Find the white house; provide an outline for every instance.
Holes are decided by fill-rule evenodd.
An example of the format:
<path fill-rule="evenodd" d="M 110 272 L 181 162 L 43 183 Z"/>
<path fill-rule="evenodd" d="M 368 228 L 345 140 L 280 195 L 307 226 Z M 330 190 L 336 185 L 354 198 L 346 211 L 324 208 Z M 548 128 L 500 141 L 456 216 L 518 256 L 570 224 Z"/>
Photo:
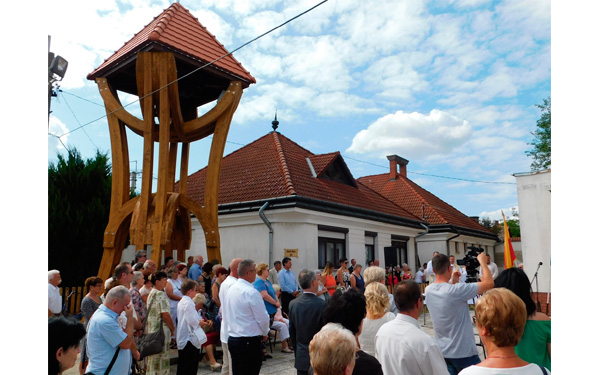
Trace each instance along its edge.
<path fill-rule="evenodd" d="M 537 282 L 533 280 L 532 288 L 534 292 L 540 291 L 540 300 L 546 301 L 551 291 L 551 170 L 521 173 L 514 174 L 517 184 L 517 189 L 524 270 L 532 280 L 537 270 Z"/>

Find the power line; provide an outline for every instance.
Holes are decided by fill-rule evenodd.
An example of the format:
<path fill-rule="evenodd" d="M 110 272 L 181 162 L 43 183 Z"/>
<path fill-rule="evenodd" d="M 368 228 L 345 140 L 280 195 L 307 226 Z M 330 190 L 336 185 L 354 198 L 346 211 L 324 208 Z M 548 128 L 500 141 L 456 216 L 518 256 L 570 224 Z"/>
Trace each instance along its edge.
<path fill-rule="evenodd" d="M 264 33 L 240 46 L 228 53 L 204 65 L 199 67 L 192 71 L 158 89 L 123 106 L 109 113 L 89 122 L 63 134 L 60 137 L 67 135 L 75 131 L 102 119 L 134 103 L 138 102 L 146 97 L 151 95 L 195 73 L 200 70 L 205 68 L 215 63 L 237 51 L 261 38 L 282 27 L 296 19 L 320 6 L 329 0 L 323 0 L 321 2 L 288 20 Z"/>
<path fill-rule="evenodd" d="M 81 125 L 81 124 L 74 112 L 68 103 L 68 102 L 65 97 L 61 90 L 56 90 L 61 93 L 61 97 L 62 97 L 65 103 L 68 108 L 79 125 Z M 87 132 L 83 127 L 82 129 L 87 137 L 96 149 L 99 150 L 99 149 L 95 143 L 93 141 Z"/>
<path fill-rule="evenodd" d="M 469 179 L 453 177 L 443 176 L 431 174 L 417 172 L 409 171 L 406 172 L 409 173 L 427 176 L 432 177 L 448 179 L 465 181 L 477 183 L 498 184 L 507 184 L 516 185 L 516 183 L 507 182 L 491 181 L 485 181 Z M 388 167 L 373 163 L 352 158 L 345 155 L 341 155 L 345 157 L 344 158 L 371 165 L 383 168 L 383 169 L 387 169 Z"/>
<path fill-rule="evenodd" d="M 75 94 L 59 89 L 58 91 L 64 94 L 67 94 L 75 97 L 88 102 L 104 108 L 104 105 L 90 100 Z"/>

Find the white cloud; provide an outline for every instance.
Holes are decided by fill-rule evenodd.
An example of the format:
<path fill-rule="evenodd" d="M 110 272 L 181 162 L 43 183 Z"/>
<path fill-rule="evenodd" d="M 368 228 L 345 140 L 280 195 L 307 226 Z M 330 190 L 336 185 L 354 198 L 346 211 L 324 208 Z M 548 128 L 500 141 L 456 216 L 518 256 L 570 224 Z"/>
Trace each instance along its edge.
<path fill-rule="evenodd" d="M 62 136 L 59 141 L 58 135 L 59 137 L 69 131 L 67 127 L 61 120 L 57 118 L 50 114 L 48 134 L 48 153 L 49 159 L 53 159 L 57 152 L 61 152 L 65 150 L 65 146 L 69 148 L 68 141 L 69 135 Z"/>
<path fill-rule="evenodd" d="M 421 66 L 429 60 L 424 54 L 418 52 L 414 54 L 406 53 L 386 57 L 370 65 L 361 75 L 363 80 L 369 90 L 376 92 L 376 95 L 387 98 L 408 100 L 413 98 L 413 94 L 427 89 L 429 85 L 425 74 L 418 71 L 417 67 Z"/>
<path fill-rule="evenodd" d="M 225 46 L 229 50 L 233 49 L 232 48 L 234 29 L 233 25 L 224 20 L 220 15 L 208 9 L 203 8 L 200 4 L 190 4 L 189 10 L 192 15 L 197 18 L 200 23 L 212 34 L 216 37 L 219 42 Z"/>
<path fill-rule="evenodd" d="M 551 0 L 506 0 L 499 3 L 496 9 L 499 19 L 498 24 L 505 30 L 510 30 L 517 31 L 523 34 L 530 35 L 537 39 L 550 39 L 550 34 Z"/>
<path fill-rule="evenodd" d="M 288 122 L 294 122 L 298 117 L 298 111 L 308 105 L 309 101 L 317 95 L 317 91 L 305 86 L 296 87 L 284 82 L 278 82 L 274 84 L 265 84 L 261 86 L 251 87 L 244 94 L 234 117 L 233 122 L 240 124 L 245 124 L 255 120 L 272 118 L 276 109 L 285 116 Z"/>
<path fill-rule="evenodd" d="M 414 50 L 424 38 L 430 27 L 423 2 L 408 0 L 403 1 L 393 0 L 383 1 L 377 1 L 377 7 L 369 2 L 361 1 L 349 2 L 348 6 L 340 9 L 340 16 L 338 20 L 338 29 L 343 38 L 348 38 L 357 51 L 370 57 L 380 53 L 389 54 L 399 51 L 407 51 Z"/>
<path fill-rule="evenodd" d="M 476 7 L 480 6 L 484 4 L 490 3 L 490 0 L 448 0 L 448 3 L 453 4 L 460 8 Z"/>
<path fill-rule="evenodd" d="M 346 151 L 361 154 L 370 153 L 382 156 L 396 154 L 408 158 L 424 159 L 432 156 L 448 154 L 467 142 L 472 133 L 471 126 L 468 122 L 446 112 L 434 109 L 428 115 L 415 112 L 409 114 L 399 110 L 394 114 L 390 114 L 378 119 L 366 129 L 361 131 L 355 135 L 351 145 Z"/>
<path fill-rule="evenodd" d="M 356 95 L 353 95 L 343 91 L 337 91 L 335 92 L 330 92 L 322 93 L 310 99 L 308 104 L 309 108 L 313 109 L 321 116 L 331 117 L 338 116 L 349 116 L 355 114 L 364 114 L 378 112 L 378 110 L 373 108 L 372 104 L 369 100 Z"/>
<path fill-rule="evenodd" d="M 337 38 L 326 36 L 281 38 L 276 44 L 278 49 L 282 54 L 283 76 L 293 82 L 311 87 L 315 89 L 324 91 L 331 90 L 346 90 L 355 85 L 354 81 L 350 73 L 350 68 L 339 56 Z"/>
<path fill-rule="evenodd" d="M 481 218 L 488 217 L 493 220 L 498 220 L 501 225 L 503 221 L 502 212 L 503 212 L 507 220 L 509 220 L 515 218 L 517 218 L 512 215 L 512 211 L 513 207 L 515 209 L 517 214 L 518 214 L 518 206 L 513 206 L 511 207 L 498 209 L 493 211 L 485 211 L 481 212 L 478 216 Z"/>

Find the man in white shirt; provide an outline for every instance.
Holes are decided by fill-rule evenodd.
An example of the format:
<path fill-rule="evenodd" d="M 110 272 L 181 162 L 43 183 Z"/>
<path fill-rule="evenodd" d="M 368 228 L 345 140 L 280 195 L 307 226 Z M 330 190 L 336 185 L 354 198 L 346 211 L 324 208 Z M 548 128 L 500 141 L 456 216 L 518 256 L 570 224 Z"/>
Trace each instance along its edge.
<path fill-rule="evenodd" d="M 426 269 L 427 265 L 428 264 L 423 264 L 423 267 L 418 269 L 418 270 L 415 275 L 414 280 L 416 282 L 420 284 L 425 282 L 424 277 L 424 270 Z"/>
<path fill-rule="evenodd" d="M 436 276 L 433 270 L 432 263 L 433 257 L 434 257 L 440 253 L 438 251 L 434 251 L 433 254 L 432 260 L 431 260 L 427 263 L 427 267 L 425 270 L 425 275 L 428 282 L 430 284 L 434 283 L 436 279 Z"/>
<path fill-rule="evenodd" d="M 223 312 L 228 321 L 226 329 L 229 337 L 227 345 L 231 356 L 232 375 L 258 375 L 262 364 L 262 343 L 267 337 L 269 330 L 269 317 L 262 296 L 253 286 L 256 276 L 256 266 L 254 261 L 247 259 L 239 263 L 238 270 L 238 281 L 227 291 Z"/>
<path fill-rule="evenodd" d="M 458 281 L 461 282 L 466 282 L 467 275 L 466 270 L 455 263 L 455 257 L 454 255 L 450 255 L 449 258 L 450 264 L 454 272 L 455 271 L 459 271 L 461 274 Z"/>
<path fill-rule="evenodd" d="M 220 338 L 223 352 L 223 365 L 220 372 L 224 375 L 231 375 L 231 360 L 227 345 L 228 339 L 227 325 L 228 321 L 224 311 L 224 306 L 228 290 L 238 281 L 238 266 L 243 259 L 238 258 L 233 258 L 229 266 L 230 270 L 230 274 L 221 285 L 219 291 L 219 300 L 221 301 L 221 305 L 219 311 L 221 318 Z"/>
<path fill-rule="evenodd" d="M 52 270 L 48 272 L 48 317 L 58 315 L 62 312 L 62 298 L 58 286 L 62 281 L 59 270 Z"/>
<path fill-rule="evenodd" d="M 427 375 L 434 374 L 448 374 L 447 367 L 442 353 L 435 340 L 422 330 L 418 321 L 423 308 L 423 300 L 419 284 L 411 280 L 404 280 L 394 288 L 394 300 L 399 312 L 395 319 L 384 324 L 378 331 L 375 338 L 376 357 L 382 366 L 384 375 L 417 374 Z"/>
<path fill-rule="evenodd" d="M 491 262 L 491 260 L 490 255 L 486 255 L 486 263 L 492 275 L 492 278 L 495 279 L 498 275 L 499 272 L 498 267 L 494 262 Z M 481 276 L 481 272 L 480 270 L 480 274 Z"/>

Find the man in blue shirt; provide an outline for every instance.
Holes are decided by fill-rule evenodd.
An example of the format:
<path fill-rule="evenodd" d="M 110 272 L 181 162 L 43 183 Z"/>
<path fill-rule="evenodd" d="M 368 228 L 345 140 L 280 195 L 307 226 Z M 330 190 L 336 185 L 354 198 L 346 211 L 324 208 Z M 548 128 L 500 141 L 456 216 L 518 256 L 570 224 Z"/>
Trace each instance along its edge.
<path fill-rule="evenodd" d="M 279 273 L 278 277 L 281 289 L 282 311 L 283 312 L 289 315 L 289 304 L 298 294 L 298 285 L 296 281 L 295 276 L 291 270 L 292 265 L 292 261 L 290 257 L 286 257 L 282 260 L 283 268 Z"/>
<path fill-rule="evenodd" d="M 109 374 L 118 375 L 129 373 L 131 366 L 131 353 L 130 348 L 133 342 L 133 308 L 129 306 L 131 299 L 128 289 L 124 286 L 115 286 L 107 294 L 104 304 L 99 307 L 90 320 L 88 327 L 87 340 L 87 350 L 89 357 L 89 362 L 85 373 L 103 374 L 105 373 L 118 347 L 120 350 L 112 368 Z M 117 320 L 118 317 L 124 310 L 127 318 L 127 324 L 124 332 Z"/>
<path fill-rule="evenodd" d="M 195 281 L 199 281 L 199 278 L 202 274 L 203 256 L 199 255 L 194 258 L 194 263 L 190 268 L 188 271 L 188 278 L 193 280 Z"/>

